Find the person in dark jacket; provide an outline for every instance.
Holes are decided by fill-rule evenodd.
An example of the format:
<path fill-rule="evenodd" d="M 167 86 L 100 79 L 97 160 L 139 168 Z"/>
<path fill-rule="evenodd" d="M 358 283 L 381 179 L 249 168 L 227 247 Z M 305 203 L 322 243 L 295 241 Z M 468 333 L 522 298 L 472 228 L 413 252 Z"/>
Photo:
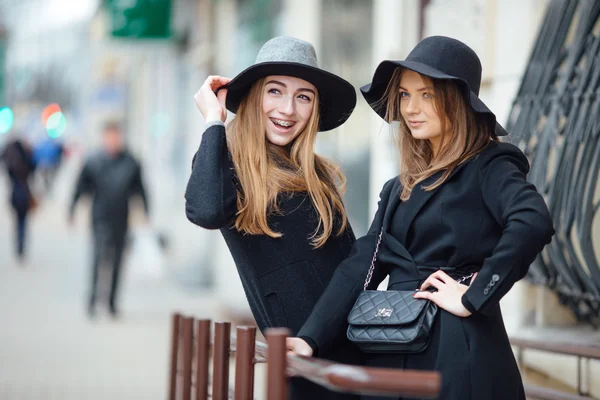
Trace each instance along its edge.
<path fill-rule="evenodd" d="M 327 131 L 338 127 L 350 116 L 356 101 L 354 87 L 344 80 L 319 68 L 312 44 L 290 37 L 277 37 L 267 42 L 259 52 L 256 63 L 232 80 L 210 75 L 194 98 L 208 126 L 192 163 L 192 172 L 186 190 L 186 215 L 191 222 L 208 229 L 220 229 L 235 261 L 253 315 L 262 333 L 269 327 L 287 327 L 295 335 L 305 321 L 330 279 L 337 264 L 347 256 L 355 237 L 347 219 L 341 197 L 344 177 L 335 165 L 314 153 L 314 144 L 318 131 Z M 307 381 L 293 378 L 290 393 L 293 399 L 348 399 L 354 396 L 331 392 Z M 346 363 L 358 363 L 358 350 L 343 338 L 336 349 L 320 353 L 323 357 Z M 225 130 L 226 108 L 237 114 Z"/>
<path fill-rule="evenodd" d="M 10 200 L 16 219 L 16 253 L 19 261 L 23 261 L 25 254 L 25 249 L 27 217 L 30 211 L 35 205 L 35 200 L 30 189 L 29 180 L 36 167 L 30 146 L 24 141 L 20 139 L 14 139 L 6 145 L 0 157 L 6 168 L 11 183 Z"/>
<path fill-rule="evenodd" d="M 69 214 L 71 223 L 73 222 L 75 206 L 82 195 L 87 194 L 93 196 L 92 216 L 93 246 L 94 250 L 92 270 L 92 278 L 90 294 L 88 305 L 88 313 L 90 317 L 94 316 L 97 297 L 98 276 L 100 265 L 105 261 L 111 269 L 110 292 L 108 302 L 110 314 L 114 317 L 118 316 L 117 298 L 122 259 L 128 229 L 129 199 L 134 195 L 139 195 L 143 201 L 146 215 L 149 215 L 148 202 L 142 179 L 141 167 L 137 160 L 125 148 L 120 125 L 111 121 L 103 129 L 103 150 L 91 156 L 86 162 L 79 176 L 73 195 Z"/>
<path fill-rule="evenodd" d="M 344 334 L 346 319 L 365 282 L 370 263 L 379 239 L 381 243 L 368 289 L 374 289 L 389 275 L 388 290 L 416 290 L 414 298 L 432 300 L 439 308 L 433 326 L 429 345 L 421 352 L 412 354 L 374 353 L 365 354 L 367 366 L 440 371 L 442 377 L 441 400 L 525 400 L 523 386 L 503 322 L 499 302 L 515 283 L 525 276 L 530 265 L 554 234 L 553 224 L 543 198 L 526 179 L 529 168 L 528 160 L 516 146 L 498 141 L 498 137 L 507 133 L 496 121 L 495 116 L 478 97 L 481 75 L 481 63 L 472 49 L 456 39 L 436 36 L 422 40 L 404 61 L 384 61 L 377 68 L 372 83 L 360 89 L 373 109 L 387 121 L 400 121 L 390 126 L 398 130 L 401 159 L 400 175 L 388 181 L 381 192 L 378 209 L 367 235 L 357 240 L 349 257 L 339 265 L 326 291 L 296 338 L 288 338 L 288 349 L 304 355 L 328 349 L 333 339 Z M 456 281 L 461 278 L 467 278 L 464 285 Z"/>

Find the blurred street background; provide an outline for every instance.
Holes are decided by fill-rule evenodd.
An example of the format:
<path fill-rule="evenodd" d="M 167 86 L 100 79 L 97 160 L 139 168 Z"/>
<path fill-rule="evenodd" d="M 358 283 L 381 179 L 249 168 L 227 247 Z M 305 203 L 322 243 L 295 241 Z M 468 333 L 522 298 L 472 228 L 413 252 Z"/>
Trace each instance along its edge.
<path fill-rule="evenodd" d="M 251 64 L 264 41 L 285 33 L 314 43 L 322 67 L 347 79 L 357 88 L 369 82 L 378 63 L 384 59 L 403 59 L 422 37 L 439 34 L 463 40 L 476 51 L 484 64 L 481 97 L 503 123 L 507 120 L 550 0 L 12 0 L 0 0 L 0 150 L 17 137 L 28 145 L 34 156 L 44 153 L 47 143 L 57 143 L 63 154 L 46 175 L 38 169 L 31 177 L 31 191 L 38 204 L 28 217 L 24 257 L 16 257 L 15 220 L 10 204 L 10 184 L 6 173 L 0 173 L 0 400 L 43 399 L 161 399 L 166 397 L 169 365 L 170 314 L 175 311 L 204 318 L 253 323 L 235 267 L 219 232 L 203 230 L 186 221 L 183 196 L 193 157 L 199 145 L 204 124 L 192 97 L 209 74 L 232 77 Z M 151 213 L 145 219 L 141 202 L 133 201 L 120 292 L 120 313 L 115 319 L 101 304 L 95 317 L 88 318 L 87 303 L 91 278 L 92 246 L 89 197 L 77 205 L 73 226 L 68 224 L 69 208 L 78 175 L 86 159 L 100 147 L 103 127 L 110 121 L 119 121 L 128 150 L 140 161 Z M 386 127 L 359 95 L 357 107 L 345 126 L 319 136 L 317 152 L 339 162 L 348 179 L 345 200 L 357 236 L 368 229 L 382 184 L 396 174 L 396 151 Z M 522 281 L 502 301 L 508 332 L 526 332 L 537 339 L 552 336 L 581 337 L 600 344 L 599 333 L 580 324 L 549 290 Z M 542 378 L 567 387 L 575 387 L 575 358 L 552 358 L 534 354 L 525 360 Z M 600 381 L 592 381 L 590 391 L 600 397 Z M 589 374 L 600 373 L 600 365 L 592 363 Z M 560 333 L 547 329 L 561 327 Z"/>

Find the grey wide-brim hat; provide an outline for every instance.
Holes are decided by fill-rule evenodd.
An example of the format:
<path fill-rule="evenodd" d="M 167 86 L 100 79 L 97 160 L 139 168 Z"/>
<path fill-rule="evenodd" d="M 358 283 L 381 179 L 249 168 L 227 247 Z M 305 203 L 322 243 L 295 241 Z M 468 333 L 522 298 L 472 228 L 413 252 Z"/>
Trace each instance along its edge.
<path fill-rule="evenodd" d="M 272 75 L 282 75 L 296 77 L 310 82 L 317 88 L 319 95 L 320 121 L 319 131 L 328 131 L 341 125 L 349 118 L 356 104 L 356 92 L 353 86 L 345 80 L 333 74 L 319 68 L 315 50 L 310 43 L 288 36 L 280 36 L 270 40 L 263 45 L 258 54 L 255 63 L 240 73 L 224 87 L 228 89 L 226 100 L 226 108 L 235 114 L 240 104 L 249 91 L 251 87 L 257 80 Z"/>
<path fill-rule="evenodd" d="M 364 97 L 376 113 L 385 119 L 387 100 L 383 96 L 396 68 L 401 67 L 411 70 L 434 79 L 444 79 L 451 80 L 458 85 L 467 103 L 474 112 L 484 116 L 499 137 L 509 134 L 497 121 L 495 115 L 478 96 L 481 82 L 482 70 L 481 62 L 475 52 L 468 46 L 459 40 L 442 36 L 431 36 L 420 41 L 404 61 L 386 60 L 380 63 L 375 72 L 371 83 L 364 86 L 360 89 Z"/>

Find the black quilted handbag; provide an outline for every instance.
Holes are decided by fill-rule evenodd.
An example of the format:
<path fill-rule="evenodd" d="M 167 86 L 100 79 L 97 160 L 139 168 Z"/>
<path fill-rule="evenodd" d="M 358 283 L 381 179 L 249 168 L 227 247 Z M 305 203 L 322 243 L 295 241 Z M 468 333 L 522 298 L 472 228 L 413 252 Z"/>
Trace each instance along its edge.
<path fill-rule="evenodd" d="M 383 228 L 380 233 L 369 271 L 365 280 L 364 289 L 360 294 L 348 316 L 348 324 L 347 337 L 363 351 L 371 353 L 381 352 L 392 353 L 416 353 L 425 350 L 429 342 L 432 327 L 438 308 L 436 304 L 428 300 L 418 299 L 413 298 L 414 291 L 390 291 L 366 290 L 371 280 L 383 231 Z"/>
<path fill-rule="evenodd" d="M 414 291 L 390 291 L 366 290 L 371 280 L 375 266 L 378 250 L 381 243 L 383 228 L 380 233 L 369 271 L 365 280 L 363 289 L 348 316 L 348 324 L 347 337 L 363 351 L 369 353 L 385 352 L 390 353 L 417 353 L 426 349 L 430 340 L 432 327 L 438 310 L 438 305 L 428 300 L 413 298 Z M 458 283 L 462 283 L 474 275 L 472 274 L 458 279 Z"/>
<path fill-rule="evenodd" d="M 436 304 L 428 300 L 418 299 L 413 298 L 414 291 L 371 291 L 363 290 L 359 296 L 348 317 L 349 326 L 347 332 L 348 339 L 354 343 L 364 352 L 415 353 L 425 350 L 429 342 L 431 329 L 438 309 Z"/>

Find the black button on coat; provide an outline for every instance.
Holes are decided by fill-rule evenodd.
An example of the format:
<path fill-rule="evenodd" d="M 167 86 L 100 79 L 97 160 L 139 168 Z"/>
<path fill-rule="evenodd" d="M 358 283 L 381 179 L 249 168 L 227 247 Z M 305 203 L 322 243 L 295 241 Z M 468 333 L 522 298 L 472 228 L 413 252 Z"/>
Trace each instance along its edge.
<path fill-rule="evenodd" d="M 374 289 L 389 274 L 388 290 L 415 290 L 425 278 L 440 268 L 455 278 L 479 271 L 478 276 L 462 298 L 462 303 L 474 313 L 465 319 L 440 309 L 434 324 L 431 342 L 424 352 L 417 354 L 367 354 L 365 363 L 371 366 L 433 370 L 441 371 L 442 377 L 442 400 L 525 400 L 521 378 L 509 342 L 498 303 L 516 281 L 524 277 L 530 265 L 554 234 L 553 224 L 544 200 L 533 185 L 525 180 L 530 166 L 519 148 L 506 143 L 491 143 L 479 155 L 457 167 L 446 182 L 433 191 L 425 191 L 418 185 L 407 202 L 400 201 L 401 185 L 397 177 L 387 182 L 380 195 L 379 207 L 368 233 L 354 243 L 350 256 L 338 267 L 327 289 L 299 334 L 321 350 L 327 348 L 336 337 L 345 335 L 347 316 L 362 288 L 375 248 L 379 232 L 383 229 L 383 239 L 370 289 Z M 435 181 L 439 175 L 435 175 L 422 183 L 426 185 Z M 393 217 L 401 210 L 402 221 Z"/>
<path fill-rule="evenodd" d="M 220 230 L 231 252 L 241 279 L 250 307 L 260 330 L 264 332 L 268 327 L 288 327 L 294 336 L 306 320 L 331 278 L 337 265 L 348 255 L 355 238 L 350 226 L 341 237 L 333 236 L 319 249 L 313 248 L 309 239 L 318 224 L 318 215 L 308 195 L 304 193 L 279 196 L 280 215 L 268 216 L 269 225 L 276 231 L 284 234 L 281 238 L 272 238 L 266 235 L 247 235 L 236 230 L 233 224 L 237 209 L 236 178 L 226 144 L 225 127 L 216 124 L 207 129 L 192 163 L 192 172 L 186 191 L 186 215 L 190 221 L 204 228 Z M 332 393 L 306 381 L 293 380 L 291 396 L 296 399 L 351 399 L 355 396 Z M 351 364 L 358 364 L 359 351 L 343 337 L 334 348 L 319 355 L 325 358 Z"/>

